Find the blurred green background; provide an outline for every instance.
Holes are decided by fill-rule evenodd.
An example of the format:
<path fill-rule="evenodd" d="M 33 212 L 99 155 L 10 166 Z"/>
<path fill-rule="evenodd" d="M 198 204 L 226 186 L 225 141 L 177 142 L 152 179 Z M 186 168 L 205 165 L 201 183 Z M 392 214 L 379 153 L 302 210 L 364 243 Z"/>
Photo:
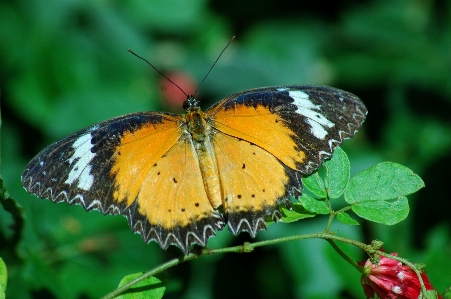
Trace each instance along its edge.
<path fill-rule="evenodd" d="M 235 92 L 255 87 L 292 84 L 332 85 L 360 96 L 369 109 L 367 121 L 354 139 L 345 142 L 344 148 L 349 155 L 353 174 L 378 162 L 387 160 L 407 165 L 424 179 L 427 187 L 410 197 L 411 212 L 407 220 L 392 227 L 363 223 L 358 227 L 332 226 L 340 234 L 367 242 L 376 238 L 383 241 L 388 252 L 397 251 L 403 257 L 428 264 L 427 271 L 433 285 L 440 291 L 451 285 L 451 196 L 449 191 L 451 158 L 451 2 L 446 0 L 291 1 L 287 0 L 173 1 L 73 1 L 69 0 L 35 1 L 0 1 L 0 77 L 2 120 L 1 141 L 2 155 L 1 174 L 11 195 L 23 208 L 26 219 L 22 238 L 16 250 L 5 245 L 11 234 L 12 217 L 0 207 L 0 255 L 7 263 L 9 274 L 7 298 L 97 298 L 114 289 L 124 275 L 149 269 L 181 253 L 176 249 L 162 250 L 154 243 L 144 244 L 140 236 L 131 234 L 124 216 L 102 216 L 99 212 L 86 213 L 81 207 L 50 203 L 27 194 L 21 186 L 20 177 L 27 162 L 44 147 L 76 130 L 117 115 L 146 110 L 170 110 L 180 112 L 165 96 L 168 87 L 158 74 L 142 61 L 127 52 L 128 47 L 148 59 L 162 72 L 174 74 L 198 84 L 230 38 L 236 34 L 236 39 L 226 51 L 200 89 L 199 96 L 205 107 Z M 326 242 L 311 240 L 261 248 L 250 254 L 227 254 L 199 259 L 168 270 L 168 298 L 364 298 L 357 271 L 342 261 Z M 325 216 L 296 223 L 271 225 L 267 232 L 259 232 L 257 240 L 322 230 L 326 222 Z M 234 238 L 226 229 L 208 242 L 211 247 L 237 245 L 251 240 L 246 233 Z M 351 248 L 343 247 L 356 260 L 367 259 L 364 254 Z"/>

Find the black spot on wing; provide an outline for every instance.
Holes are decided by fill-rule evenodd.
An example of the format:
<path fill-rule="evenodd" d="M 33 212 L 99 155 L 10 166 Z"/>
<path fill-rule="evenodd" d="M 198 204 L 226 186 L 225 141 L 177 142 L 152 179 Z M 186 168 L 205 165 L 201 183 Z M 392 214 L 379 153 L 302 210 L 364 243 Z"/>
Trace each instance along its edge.
<path fill-rule="evenodd" d="M 275 201 L 274 205 L 266 206 L 261 210 L 257 210 L 239 211 L 235 212 L 231 211 L 227 214 L 227 220 L 229 231 L 236 235 L 244 231 L 248 232 L 252 237 L 255 237 L 259 230 L 266 230 L 266 216 L 270 216 L 275 221 L 282 218 L 280 211 L 280 206 L 284 204 L 286 208 L 291 209 L 290 196 L 297 198 L 302 195 L 302 187 L 303 189 L 301 178 L 302 176 L 300 172 L 291 169 L 285 166 L 284 168 L 286 174 L 289 179 L 285 187 L 285 194 Z M 250 194 L 251 198 L 256 198 L 256 194 Z M 267 190 L 262 189 L 262 193 Z M 239 194 L 237 198 L 241 198 Z"/>

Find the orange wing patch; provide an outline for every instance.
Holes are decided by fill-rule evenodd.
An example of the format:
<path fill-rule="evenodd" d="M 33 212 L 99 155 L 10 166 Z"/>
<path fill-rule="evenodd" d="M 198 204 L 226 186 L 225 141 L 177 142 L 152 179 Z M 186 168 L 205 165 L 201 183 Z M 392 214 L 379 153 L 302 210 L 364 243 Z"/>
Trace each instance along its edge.
<path fill-rule="evenodd" d="M 223 207 L 228 219 L 229 230 L 236 235 L 242 231 L 248 231 L 253 238 L 259 230 L 266 228 L 265 221 L 265 216 L 270 214 L 274 219 L 274 213 L 286 194 L 286 186 L 290 181 L 290 177 L 285 173 L 285 168 L 273 155 L 256 145 L 221 133 L 216 133 L 213 138 L 214 149 L 216 156 L 221 184 L 221 190 L 224 201 Z"/>
<path fill-rule="evenodd" d="M 145 219 L 135 222 L 133 229 L 141 232 L 145 241 L 156 240 L 163 249 L 172 244 L 177 244 L 186 254 L 194 241 L 204 247 L 208 238 L 215 235 L 215 229 L 222 229 L 224 225 L 223 217 L 211 206 L 205 190 L 198 159 L 193 144 L 188 135 L 181 135 L 182 129 L 175 126 L 172 128 L 166 128 L 156 131 L 151 128 L 147 129 L 156 132 L 152 134 L 144 128 L 139 130 L 139 134 L 124 135 L 123 144 L 117 148 L 121 152 L 116 157 L 116 162 L 112 172 L 116 174 L 116 191 L 114 195 L 117 201 L 126 201 L 129 206 L 136 202 L 137 213 Z M 161 144 L 162 139 L 166 142 Z"/>
<path fill-rule="evenodd" d="M 296 170 L 296 163 L 303 163 L 306 158 L 306 154 L 298 148 L 292 137 L 294 133 L 289 127 L 285 125 L 285 120 L 262 105 L 248 106 L 242 104 L 238 104 L 232 109 L 228 109 L 223 106 L 216 107 L 212 112 L 214 119 L 212 126 L 223 133 L 243 139 L 255 144 L 269 152 L 290 168 Z"/>
<path fill-rule="evenodd" d="M 134 201 L 140 191 L 143 180 L 157 161 L 181 138 L 181 132 L 177 120 L 181 120 L 181 117 L 175 118 L 174 118 L 158 124 L 149 123 L 134 132 L 127 132 L 123 134 L 120 143 L 117 147 L 113 156 L 114 160 L 113 166 L 110 172 L 115 178 L 115 190 L 112 197 L 119 203 L 126 201 L 126 206 L 130 206 Z"/>

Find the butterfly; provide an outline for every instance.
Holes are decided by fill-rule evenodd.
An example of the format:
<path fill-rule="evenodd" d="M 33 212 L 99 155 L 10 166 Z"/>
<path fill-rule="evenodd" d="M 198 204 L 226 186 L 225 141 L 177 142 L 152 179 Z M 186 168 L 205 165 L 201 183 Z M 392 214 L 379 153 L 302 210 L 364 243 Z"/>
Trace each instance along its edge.
<path fill-rule="evenodd" d="M 279 206 L 283 204 L 290 208 L 290 196 L 299 197 L 302 191 L 301 178 L 314 172 L 344 140 L 353 136 L 361 126 L 366 117 L 367 109 L 360 99 L 349 92 L 326 86 L 293 85 L 252 89 L 234 94 L 217 103 L 203 113 L 200 102 L 190 95 L 184 103 L 185 115 L 160 112 L 138 112 L 107 120 L 76 132 L 48 146 L 29 162 L 22 176 L 22 184 L 28 192 L 53 201 L 80 205 L 87 210 L 99 210 L 104 214 L 120 214 L 125 216 L 133 232 L 140 233 L 145 242 L 155 241 L 164 249 L 171 245 L 178 247 L 188 255 L 192 244 L 206 246 L 208 239 L 226 226 L 235 236 L 245 230 L 254 238 L 258 231 L 266 229 L 265 219 L 268 215 L 275 221 L 281 218 Z"/>

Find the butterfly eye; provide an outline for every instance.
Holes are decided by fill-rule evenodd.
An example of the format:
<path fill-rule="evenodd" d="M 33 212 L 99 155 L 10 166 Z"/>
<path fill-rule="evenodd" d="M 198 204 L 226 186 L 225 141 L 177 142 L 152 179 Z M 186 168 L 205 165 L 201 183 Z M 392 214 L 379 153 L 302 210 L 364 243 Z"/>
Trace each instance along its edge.
<path fill-rule="evenodd" d="M 188 99 L 184 101 L 183 105 L 183 109 L 186 110 L 190 107 L 190 104 L 188 102 L 189 99 Z"/>

